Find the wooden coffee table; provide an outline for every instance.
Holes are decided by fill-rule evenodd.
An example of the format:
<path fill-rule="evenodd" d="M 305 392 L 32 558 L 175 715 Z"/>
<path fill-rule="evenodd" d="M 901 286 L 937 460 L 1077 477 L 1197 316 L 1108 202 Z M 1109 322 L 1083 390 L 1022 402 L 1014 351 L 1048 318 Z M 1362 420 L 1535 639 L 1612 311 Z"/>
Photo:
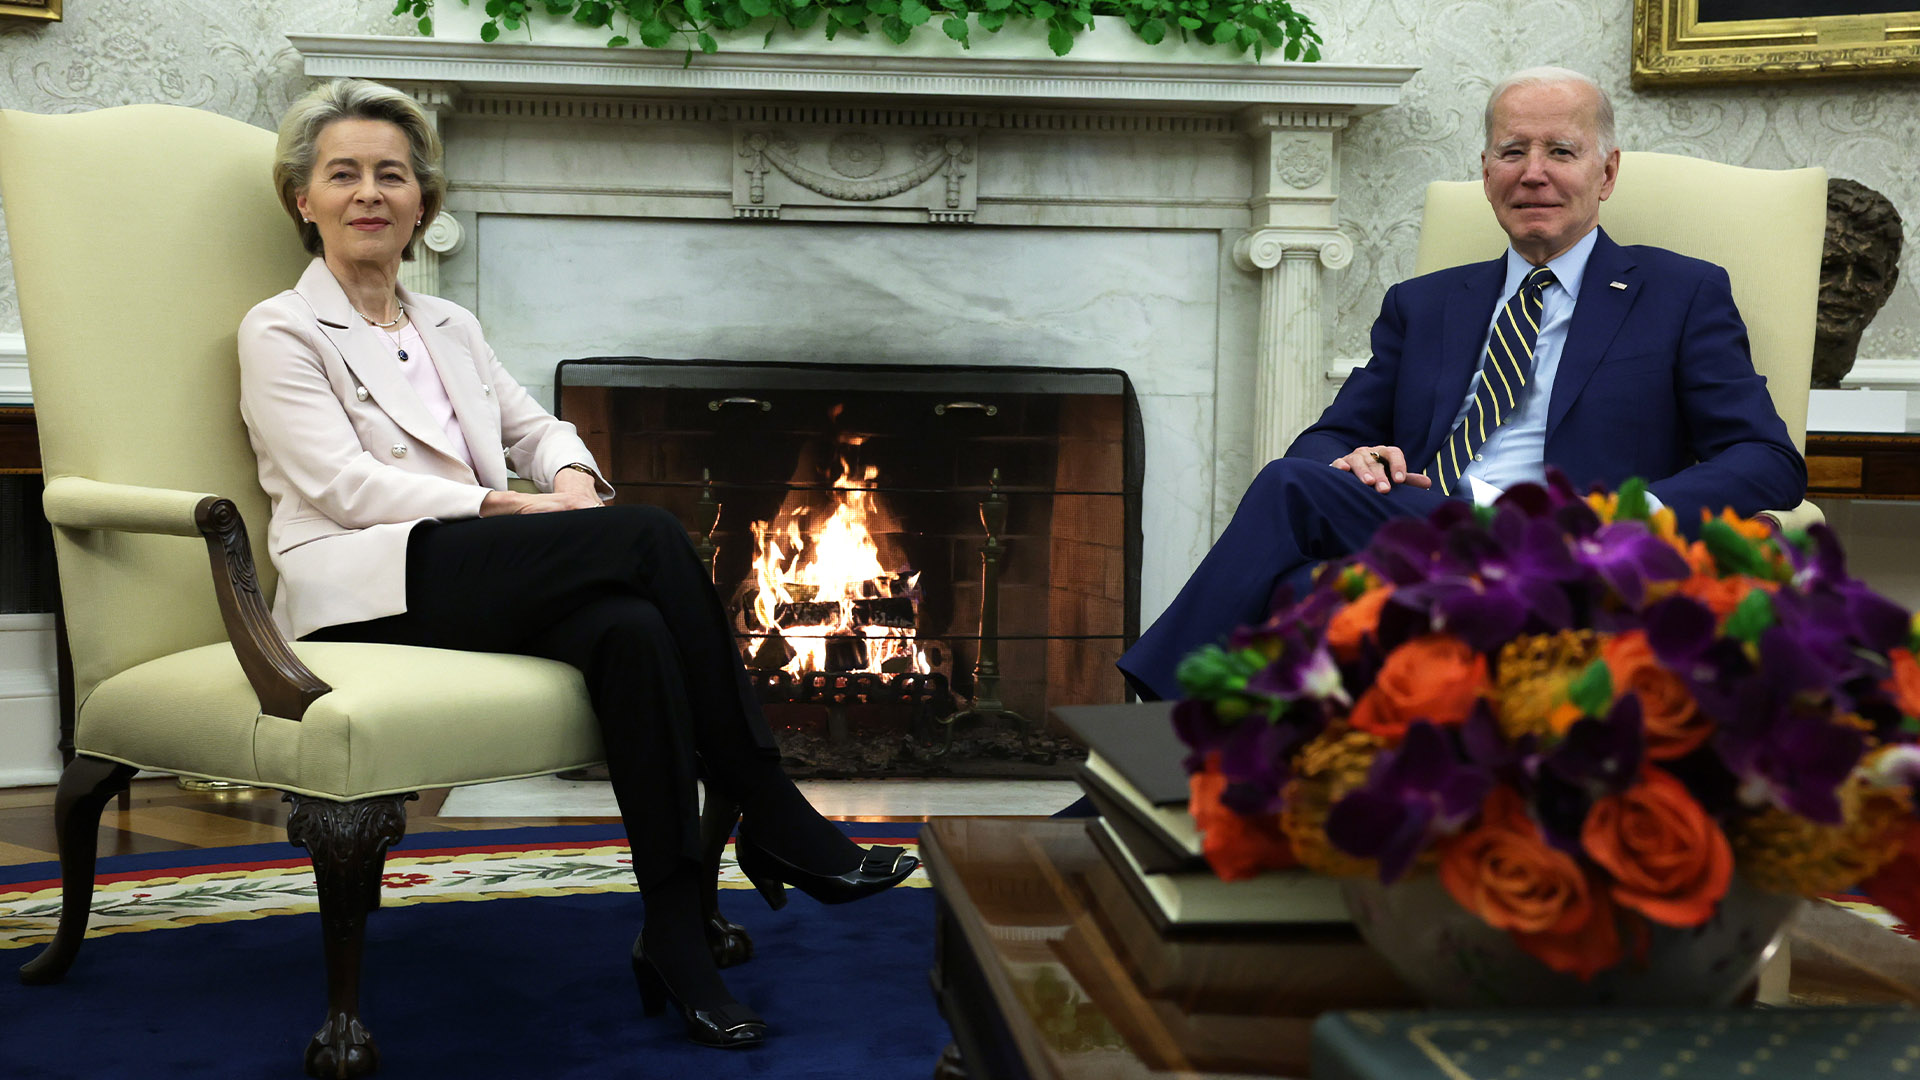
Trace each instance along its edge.
<path fill-rule="evenodd" d="M 938 897 L 933 989 L 954 1036 L 935 1077 L 977 1080 L 1275 1077 L 1306 1077 L 1312 1020 L 1324 1010 L 1419 1007 L 1417 1001 L 1354 934 L 1337 930 L 1171 939 L 1157 935 L 1086 834 L 1086 820 L 978 819 L 940 819 L 921 831 L 921 850 Z M 1792 938 L 1791 1005 L 1920 1003 L 1920 946 L 1831 905 L 1816 903 L 1802 912 Z"/>
<path fill-rule="evenodd" d="M 1353 933 L 1339 929 L 1312 929 L 1280 935 L 1218 935 L 1170 940 L 1157 934 L 1086 834 L 1086 820 L 982 819 L 937 820 L 921 832 L 921 849 L 938 896 L 934 990 L 955 1037 L 939 1074 L 982 1080 L 1009 1078 L 1080 1078 L 1306 1076 L 1311 1020 L 1327 1009 L 1414 1007 L 1417 1001 Z"/>

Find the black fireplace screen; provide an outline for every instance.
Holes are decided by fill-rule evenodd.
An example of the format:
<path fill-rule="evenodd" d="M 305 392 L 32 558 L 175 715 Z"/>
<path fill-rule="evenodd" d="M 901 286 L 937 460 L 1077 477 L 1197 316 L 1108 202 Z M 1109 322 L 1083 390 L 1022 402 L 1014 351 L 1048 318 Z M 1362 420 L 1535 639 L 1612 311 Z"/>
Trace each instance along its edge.
<path fill-rule="evenodd" d="M 748 669 L 791 767 L 806 775 L 1066 775 L 1077 748 L 1045 719 L 1053 705 L 1122 701 L 1126 691 L 1112 663 L 1137 632 L 1142 444 L 1138 405 L 1122 371 L 879 364 L 805 364 L 600 358 L 562 362 L 556 374 L 557 413 L 577 425 L 624 501 L 663 505 L 687 526 L 728 606 Z"/>

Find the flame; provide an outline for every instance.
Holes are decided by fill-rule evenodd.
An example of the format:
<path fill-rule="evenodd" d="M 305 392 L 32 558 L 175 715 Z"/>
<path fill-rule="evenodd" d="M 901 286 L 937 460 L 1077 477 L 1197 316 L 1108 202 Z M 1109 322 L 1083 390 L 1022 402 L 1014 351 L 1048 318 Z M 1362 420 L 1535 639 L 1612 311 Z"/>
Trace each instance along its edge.
<path fill-rule="evenodd" d="M 829 659 L 830 648 L 837 638 L 844 645 L 836 666 L 847 668 L 847 638 L 864 639 L 866 664 L 851 669 L 879 673 L 889 661 L 905 660 L 909 670 L 928 674 L 932 666 L 917 644 L 914 628 L 879 625 L 857 617 L 856 601 L 913 597 L 920 574 L 887 569 L 869 524 L 884 517 L 874 498 L 878 467 L 868 464 L 857 477 L 844 456 L 834 485 L 835 507 L 827 521 L 809 535 L 802 527 L 808 507 L 783 507 L 784 531 L 773 522 L 755 521 L 751 527 L 757 549 L 752 568 L 756 588 L 749 610 L 759 628 L 776 629 L 796 654 L 782 669 L 794 673 L 831 670 L 836 662 Z"/>

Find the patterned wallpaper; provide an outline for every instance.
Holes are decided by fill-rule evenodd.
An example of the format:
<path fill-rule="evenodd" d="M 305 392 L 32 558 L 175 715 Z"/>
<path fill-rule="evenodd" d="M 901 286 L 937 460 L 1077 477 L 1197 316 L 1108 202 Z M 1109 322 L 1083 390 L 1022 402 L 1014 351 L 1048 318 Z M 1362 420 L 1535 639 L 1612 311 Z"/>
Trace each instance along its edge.
<path fill-rule="evenodd" d="M 1627 85 L 1631 31 L 1631 0 L 1299 0 L 1321 25 L 1330 61 L 1420 65 L 1401 105 L 1358 122 L 1350 132 L 1343 181 L 1343 225 L 1355 243 L 1354 263 L 1332 280 L 1334 357 L 1365 357 L 1367 331 L 1386 286 L 1410 274 L 1423 184 L 1435 178 L 1467 179 L 1477 175 L 1481 107 L 1491 82 L 1519 67 L 1552 62 L 1591 72 L 1615 95 L 1622 146 L 1630 149 L 1668 151 L 1758 167 L 1820 166 L 1885 193 L 1914 225 L 1899 290 L 1869 329 L 1860 356 L 1878 359 L 1920 358 L 1920 170 L 1913 167 L 1920 136 L 1920 81 L 1863 80 L 1632 92 Z M 67 0 L 65 21 L 53 25 L 0 20 L 0 106 L 56 113 L 138 102 L 165 102 L 205 108 L 269 127 L 304 84 L 298 56 L 281 36 L 285 31 L 400 32 L 405 24 L 388 16 L 389 0 Z M 4 232 L 0 230 L 0 332 L 19 327 Z"/>
<path fill-rule="evenodd" d="M 307 84 L 298 55 L 283 38 L 287 31 L 359 33 L 400 32 L 405 23 L 388 16 L 389 0 L 65 0 L 63 20 L 55 23 L 0 19 L 0 107 L 47 113 L 71 112 L 135 103 L 167 103 L 207 109 L 270 129 Z M 0 226 L 0 331 L 18 331 L 20 322 L 4 228 Z"/>

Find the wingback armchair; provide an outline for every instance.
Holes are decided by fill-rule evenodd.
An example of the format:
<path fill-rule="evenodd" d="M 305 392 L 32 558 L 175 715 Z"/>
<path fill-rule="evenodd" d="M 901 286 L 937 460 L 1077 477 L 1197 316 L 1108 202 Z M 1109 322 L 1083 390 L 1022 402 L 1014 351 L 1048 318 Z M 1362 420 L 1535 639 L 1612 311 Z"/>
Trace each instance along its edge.
<path fill-rule="evenodd" d="M 1661 153 L 1624 152 L 1612 198 L 1601 204 L 1600 224 L 1617 243 L 1654 245 L 1718 264 L 1729 272 L 1734 299 L 1747 326 L 1754 364 L 1797 445 L 1804 450 L 1821 254 L 1825 234 L 1827 177 L 1824 169 L 1760 170 Z M 1415 270 L 1419 274 L 1496 257 L 1509 243 L 1488 206 L 1480 182 L 1432 182 L 1427 190 Z M 1768 512 L 1784 529 L 1801 528 L 1823 519 L 1818 507 L 1803 500 L 1799 506 Z"/>
<path fill-rule="evenodd" d="M 292 802 L 288 838 L 309 852 L 316 874 L 328 978 L 326 1019 L 304 1054 L 310 1076 L 347 1077 L 373 1072 L 379 1058 L 356 1007 L 365 918 L 378 903 L 384 852 L 405 833 L 404 802 L 423 789 L 543 774 L 596 763 L 603 752 L 582 677 L 572 666 L 536 658 L 369 644 L 285 642 L 268 616 L 275 571 L 246 529 L 269 511 L 238 407 L 237 323 L 252 305 L 293 283 L 307 262 L 270 187 L 274 134 L 206 112 L 156 104 L 59 117 L 0 111 L 0 182 L 26 339 L 74 677 L 76 750 L 55 794 L 64 901 L 56 938 L 20 971 L 25 983 L 55 982 L 68 972 L 87 930 L 100 810 L 139 768 L 282 790 Z M 746 958 L 751 944 L 716 915 L 708 929 L 724 964 Z M 732 808 L 709 800 L 707 848 L 715 864 L 733 823 Z"/>

